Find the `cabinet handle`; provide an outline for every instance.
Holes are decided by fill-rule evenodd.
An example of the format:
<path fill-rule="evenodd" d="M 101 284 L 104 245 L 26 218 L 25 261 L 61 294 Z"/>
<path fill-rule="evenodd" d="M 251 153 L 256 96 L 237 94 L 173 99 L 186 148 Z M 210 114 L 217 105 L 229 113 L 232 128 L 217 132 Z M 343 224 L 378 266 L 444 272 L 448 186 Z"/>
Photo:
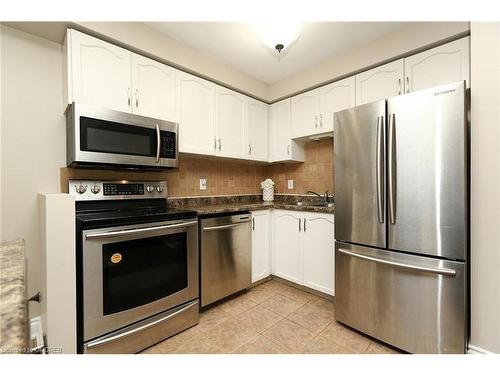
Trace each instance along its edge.
<path fill-rule="evenodd" d="M 402 79 L 398 78 L 398 95 L 401 95 L 401 80 Z"/>
<path fill-rule="evenodd" d="M 290 146 L 288 143 L 287 148 L 287 155 L 290 155 Z"/>
<path fill-rule="evenodd" d="M 302 229 L 301 224 L 301 218 L 299 218 L 299 233 Z"/>
<path fill-rule="evenodd" d="M 136 89 L 135 96 L 136 101 L 135 99 L 136 108 L 138 108 L 139 103 L 138 96 L 138 89 Z"/>
<path fill-rule="evenodd" d="M 252 217 L 252 230 L 255 230 L 255 219 L 256 218 Z"/>
<path fill-rule="evenodd" d="M 127 93 L 128 97 L 127 102 L 128 100 L 128 105 L 130 108 L 131 102 L 131 90 L 129 87 Z"/>
<path fill-rule="evenodd" d="M 318 117 L 319 116 L 315 115 L 315 126 L 317 129 L 318 125 Z"/>
<path fill-rule="evenodd" d="M 306 232 L 306 218 L 304 218 L 304 232 Z"/>
<path fill-rule="evenodd" d="M 217 142 L 215 136 L 213 140 L 214 142 L 214 150 L 217 150 Z"/>
<path fill-rule="evenodd" d="M 252 153 L 251 143 L 250 145 L 249 143 L 249 155 L 253 154 Z"/>
<path fill-rule="evenodd" d="M 219 138 L 218 141 L 218 150 L 221 151 L 221 138 Z"/>
<path fill-rule="evenodd" d="M 410 86 L 409 80 L 409 76 L 407 76 L 406 79 L 406 93 L 409 93 L 409 84 Z"/>
<path fill-rule="evenodd" d="M 322 114 L 320 114 L 320 127 L 322 127 Z"/>

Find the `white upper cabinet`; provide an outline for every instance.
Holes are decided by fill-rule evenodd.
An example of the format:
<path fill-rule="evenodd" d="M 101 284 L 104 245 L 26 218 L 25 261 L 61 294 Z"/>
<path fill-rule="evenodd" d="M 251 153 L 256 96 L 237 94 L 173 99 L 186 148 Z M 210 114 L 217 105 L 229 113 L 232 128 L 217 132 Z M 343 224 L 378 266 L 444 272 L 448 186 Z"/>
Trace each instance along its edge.
<path fill-rule="evenodd" d="M 175 121 L 175 69 L 140 55 L 132 54 L 132 112 L 141 115 L 171 121 Z"/>
<path fill-rule="evenodd" d="M 176 81 L 177 119 L 179 123 L 179 145 L 180 152 L 199 154 L 213 155 L 216 151 L 215 122 L 215 84 L 189 74 L 177 70 Z"/>
<path fill-rule="evenodd" d="M 293 141 L 291 138 L 291 110 L 290 106 L 291 102 L 289 98 L 272 104 L 269 109 L 270 127 L 270 157 L 271 161 L 305 161 L 304 143 Z"/>
<path fill-rule="evenodd" d="M 268 161 L 268 105 L 253 99 L 247 97 L 246 104 L 246 127 L 245 136 L 246 134 L 245 150 L 247 159 L 262 161 Z"/>
<path fill-rule="evenodd" d="M 404 86 L 404 59 L 398 60 L 370 70 L 356 75 L 356 105 L 359 105 L 387 98 L 403 94 Z"/>
<path fill-rule="evenodd" d="M 454 82 L 466 80 L 466 86 L 470 88 L 470 38 L 466 37 L 417 54 L 409 57 L 405 59 L 406 92 L 411 92 L 432 87 Z"/>
<path fill-rule="evenodd" d="M 322 87 L 319 90 L 319 128 L 321 132 L 333 132 L 333 113 L 339 111 L 350 108 L 355 106 L 355 102 L 356 98 L 355 93 L 355 77 L 354 76 L 338 81 Z"/>
<path fill-rule="evenodd" d="M 334 216 L 330 214 L 326 214 L 310 213 L 304 212 L 303 235 L 303 285 L 334 296 Z"/>
<path fill-rule="evenodd" d="M 301 212 L 288 211 L 284 210 L 274 210 L 274 229 L 273 236 L 274 240 L 273 253 L 273 274 L 298 284 L 302 284 L 302 256 L 301 252 L 302 246 L 302 223 Z"/>
<path fill-rule="evenodd" d="M 67 33 L 64 47 L 66 55 L 65 67 L 67 84 L 66 92 L 66 103 L 70 104 L 74 101 L 122 111 L 130 112 L 132 103 L 131 82 L 131 52 L 124 49 L 71 29 Z"/>
<path fill-rule="evenodd" d="M 252 212 L 252 282 L 258 281 L 270 275 L 270 210 L 261 210 Z"/>
<path fill-rule="evenodd" d="M 216 85 L 216 121 L 217 155 L 235 158 L 243 158 L 245 155 L 245 97 L 236 92 Z"/>
<path fill-rule="evenodd" d="M 307 136 L 318 132 L 319 122 L 319 102 L 318 98 L 319 94 L 319 89 L 309 91 L 291 98 L 291 112 L 292 134 L 292 138 L 297 138 Z"/>

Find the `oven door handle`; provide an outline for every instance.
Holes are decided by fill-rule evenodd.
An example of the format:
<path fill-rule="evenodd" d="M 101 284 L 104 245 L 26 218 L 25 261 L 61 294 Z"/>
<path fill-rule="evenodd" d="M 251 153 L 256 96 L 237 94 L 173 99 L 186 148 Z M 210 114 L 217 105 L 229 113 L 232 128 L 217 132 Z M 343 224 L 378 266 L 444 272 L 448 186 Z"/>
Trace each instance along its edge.
<path fill-rule="evenodd" d="M 129 336 L 163 322 L 168 320 L 198 304 L 198 300 L 196 300 L 181 308 L 162 318 L 146 324 L 140 326 L 128 331 L 121 333 L 108 336 L 85 344 L 86 348 L 89 349 L 94 347 L 103 345 L 123 338 Z"/>
<path fill-rule="evenodd" d="M 95 239 L 113 237 L 131 234 L 140 233 L 145 233 L 158 231 L 168 229 L 172 229 L 184 227 L 188 226 L 197 225 L 199 221 L 195 220 L 196 221 L 192 221 L 176 224 L 166 225 L 151 227 L 139 228 L 124 230 L 103 232 L 101 233 L 92 233 L 86 234 L 85 239 Z"/>

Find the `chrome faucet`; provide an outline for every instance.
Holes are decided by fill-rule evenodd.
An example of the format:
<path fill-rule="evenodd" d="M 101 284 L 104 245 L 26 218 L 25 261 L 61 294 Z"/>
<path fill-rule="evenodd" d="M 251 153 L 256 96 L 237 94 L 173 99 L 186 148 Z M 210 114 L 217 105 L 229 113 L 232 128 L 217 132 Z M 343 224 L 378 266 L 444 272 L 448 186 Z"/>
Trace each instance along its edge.
<path fill-rule="evenodd" d="M 333 203 L 334 197 L 333 195 L 329 195 L 327 190 L 323 195 L 322 195 L 316 192 L 312 191 L 307 191 L 307 194 L 313 194 L 317 196 L 322 199 L 324 203 L 329 203 Z M 331 199 L 331 202 L 330 201 Z"/>

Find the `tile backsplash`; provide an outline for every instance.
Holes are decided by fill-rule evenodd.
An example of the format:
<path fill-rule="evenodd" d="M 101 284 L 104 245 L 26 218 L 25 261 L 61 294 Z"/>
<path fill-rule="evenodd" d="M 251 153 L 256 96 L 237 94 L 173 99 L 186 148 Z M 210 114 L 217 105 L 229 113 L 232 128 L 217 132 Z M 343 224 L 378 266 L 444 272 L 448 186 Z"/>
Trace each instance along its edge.
<path fill-rule="evenodd" d="M 284 164 L 270 165 L 266 168 L 266 175 L 275 182 L 275 193 L 290 193 L 297 194 L 304 193 L 310 190 L 315 191 L 321 194 L 327 191 L 334 193 L 333 151 L 333 150 L 333 138 L 325 138 L 318 141 L 312 141 L 305 144 L 305 163 Z M 287 180 L 294 180 L 293 189 L 288 189 L 287 184 Z"/>
<path fill-rule="evenodd" d="M 179 168 L 165 171 L 98 170 L 85 169 L 62 168 L 60 173 L 61 181 L 61 191 L 67 192 L 67 179 L 135 180 L 167 180 L 169 197 L 176 197 L 226 195 L 261 194 L 260 182 L 267 178 L 274 179 L 276 193 L 287 193 L 300 194 L 310 190 L 322 193 L 326 191 L 334 192 L 333 169 L 332 139 L 328 138 L 318 141 L 313 141 L 306 144 L 306 159 L 304 163 L 292 164 L 278 164 L 272 165 L 243 161 L 239 161 L 180 154 L 179 159 Z M 206 178 L 207 182 L 206 190 L 200 190 L 200 178 Z M 294 189 L 287 189 L 287 179 L 294 179 Z"/>

